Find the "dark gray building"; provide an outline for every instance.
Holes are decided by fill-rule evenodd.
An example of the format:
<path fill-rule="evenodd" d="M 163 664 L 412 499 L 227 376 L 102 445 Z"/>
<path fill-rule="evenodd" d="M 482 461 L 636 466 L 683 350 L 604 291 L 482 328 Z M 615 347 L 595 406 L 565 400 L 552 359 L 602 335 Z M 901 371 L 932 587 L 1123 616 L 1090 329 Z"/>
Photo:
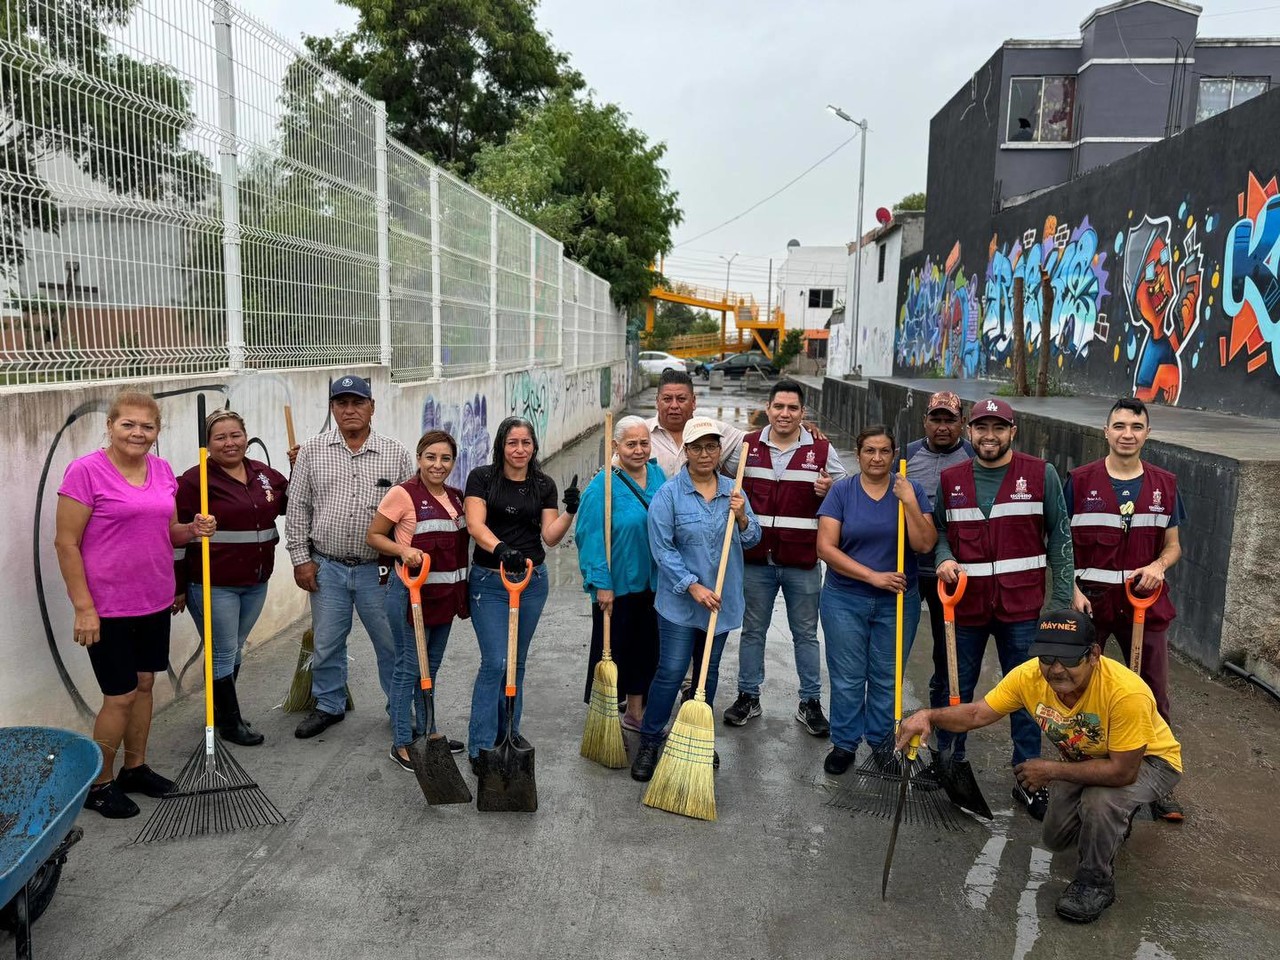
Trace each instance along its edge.
<path fill-rule="evenodd" d="M 1178 0 L 1121 0 L 1096 9 L 1082 22 L 1079 40 L 1008 40 L 930 122 L 929 196 L 960 189 L 972 194 L 969 215 L 997 211 L 1007 202 L 1062 183 L 1132 153 L 1258 95 L 1280 83 L 1280 37 L 1197 38 L 1201 7 Z M 954 225 L 934 222 L 934 204 L 930 205 L 930 235 L 954 234 Z"/>

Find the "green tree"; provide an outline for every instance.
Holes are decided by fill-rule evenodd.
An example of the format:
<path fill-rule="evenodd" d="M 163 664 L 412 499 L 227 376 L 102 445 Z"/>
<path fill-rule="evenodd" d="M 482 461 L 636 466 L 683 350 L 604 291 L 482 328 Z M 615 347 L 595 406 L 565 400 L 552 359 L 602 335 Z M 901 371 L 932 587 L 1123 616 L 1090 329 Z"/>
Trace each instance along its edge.
<path fill-rule="evenodd" d="M 562 94 L 524 117 L 504 144 L 482 148 L 477 158 L 472 184 L 564 243 L 566 254 L 611 283 L 614 302 L 623 307 L 638 304 L 659 278 L 650 265 L 671 248 L 671 232 L 683 219 L 666 170 L 661 165 L 666 145 L 649 143 L 645 134 L 629 125 L 627 115 L 615 105 Z"/>
<path fill-rule="evenodd" d="M 787 331 L 780 347 L 775 350 L 773 361 L 774 366 L 781 372 L 793 361 L 797 358 L 803 349 L 803 331 L 795 328 Z"/>
<path fill-rule="evenodd" d="M 0 19 L 5 20 L 7 40 L 0 61 L 0 209 L 0 273 L 24 263 L 23 231 L 30 229 L 58 233 L 62 224 L 57 198 L 46 180 L 42 162 L 55 155 L 68 160 L 86 175 L 116 193 L 146 200 L 199 200 L 209 187 L 209 164 L 202 155 L 183 146 L 183 134 L 193 122 L 188 85 L 166 66 L 139 60 L 112 50 L 109 32 L 126 24 L 142 0 L 61 0 L 57 4 L 0 0 Z"/>
<path fill-rule="evenodd" d="M 522 112 L 542 103 L 554 90 L 582 88 L 582 77 L 569 67 L 567 57 L 554 49 L 535 23 L 536 0 L 339 0 L 360 13 L 355 30 L 332 37 L 305 37 L 306 48 L 321 62 L 388 106 L 388 132 L 417 152 L 464 175 L 470 172 L 475 155 L 484 145 L 503 143 Z"/>
<path fill-rule="evenodd" d="M 906 195 L 893 205 L 893 212 L 912 212 L 916 211 L 923 212 L 926 208 L 926 192 L 914 192 Z"/>

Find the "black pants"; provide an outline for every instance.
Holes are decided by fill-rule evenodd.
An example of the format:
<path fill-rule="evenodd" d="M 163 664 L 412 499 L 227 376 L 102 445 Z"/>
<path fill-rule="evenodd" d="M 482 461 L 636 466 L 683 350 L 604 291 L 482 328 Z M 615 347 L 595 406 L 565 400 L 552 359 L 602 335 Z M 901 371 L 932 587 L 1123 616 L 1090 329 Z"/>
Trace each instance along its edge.
<path fill-rule="evenodd" d="M 618 666 L 618 692 L 620 696 L 646 694 L 657 670 L 659 643 L 654 593 L 648 590 L 615 597 L 611 626 L 611 656 Z M 603 614 L 598 605 L 592 604 L 593 625 L 584 697 L 584 702 L 589 703 L 595 665 L 600 661 L 603 650 Z"/>

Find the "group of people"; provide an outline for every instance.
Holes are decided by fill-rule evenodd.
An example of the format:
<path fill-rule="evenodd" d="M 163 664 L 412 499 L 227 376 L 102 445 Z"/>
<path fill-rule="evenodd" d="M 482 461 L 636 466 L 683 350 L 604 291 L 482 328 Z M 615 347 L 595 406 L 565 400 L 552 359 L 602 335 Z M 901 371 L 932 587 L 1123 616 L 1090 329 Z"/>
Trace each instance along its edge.
<path fill-rule="evenodd" d="M 766 426 L 751 432 L 695 414 L 696 397 L 688 374 L 668 370 L 659 384 L 656 418 L 622 417 L 607 440 L 612 503 L 606 512 L 604 473 L 562 495 L 540 465 L 534 427 L 514 416 L 496 428 L 492 461 L 451 485 L 458 445 L 445 431 L 424 433 L 414 452 L 371 428 L 375 405 L 368 382 L 353 374 L 332 381 L 329 407 L 334 426 L 289 451 L 291 477 L 246 457 L 248 432 L 240 415 L 223 409 L 208 417 L 209 511 L 201 513 L 196 467 L 179 477 L 151 450 L 160 431 L 160 408 L 146 393 L 122 392 L 107 413 L 107 447 L 72 462 L 59 490 L 56 550 L 75 614 L 74 639 L 87 647 L 104 699 L 94 727 L 105 761 L 85 805 L 111 818 L 139 813 L 128 792 L 162 797 L 172 784 L 145 763 L 154 674 L 167 668 L 170 614 L 212 607 L 216 725 L 224 739 L 250 746 L 264 739 L 241 715 L 236 685 L 244 643 L 264 604 L 282 516 L 296 584 L 310 595 L 315 648 L 311 679 L 315 705 L 294 734 L 312 738 L 345 718 L 348 638 L 355 611 L 371 638 L 392 729 L 391 761 L 410 770 L 407 746 L 428 731 L 415 708 L 419 669 L 407 588 L 392 567 L 429 568 L 422 594 L 430 673 L 439 671 L 454 619 L 471 618 L 480 651 L 466 742 L 448 741 L 473 762 L 502 735 L 508 600 L 503 578 L 532 578 L 520 601 L 517 690 L 548 591 L 544 554 L 574 528 L 583 583 L 594 608 L 586 692 L 603 647 L 604 614 L 611 614 L 623 726 L 639 736 L 630 775 L 641 782 L 652 777 L 676 701 L 697 683 L 705 642 L 711 644 L 704 696 L 713 703 L 727 639 L 741 628 L 736 698 L 722 717 L 738 728 L 761 716 L 765 640 L 779 591 L 784 601 L 798 680 L 796 718 L 811 735 L 831 740 L 825 772 L 840 777 L 856 762 L 860 746 L 893 741 L 895 599 L 902 594 L 905 657 L 926 601 L 934 644 L 929 707 L 905 721 L 897 736 L 936 733 L 937 750 L 963 760 L 966 732 L 1010 716 L 1015 799 L 1044 824 L 1047 842 L 1080 846 L 1081 869 L 1058 905 L 1068 919 L 1093 920 L 1113 898 L 1112 859 L 1141 803 L 1163 820 L 1182 819 L 1172 791 L 1182 769 L 1170 728 L 1165 632 L 1175 613 L 1163 578 L 1179 557 L 1178 525 L 1185 515 L 1173 474 L 1141 461 L 1150 415 L 1139 400 L 1119 400 L 1107 416 L 1108 456 L 1074 470 L 1064 486 L 1051 464 L 1013 449 L 1016 414 L 1002 398 L 978 401 L 965 418 L 959 397 L 945 390 L 929 398 L 921 438 L 902 451 L 888 427 L 868 427 L 856 437 L 857 472 L 850 475 L 830 441 L 805 418 L 805 387 L 783 378 L 769 390 Z M 1161 595 L 1148 613 L 1141 678 L 1099 654 L 1112 633 L 1127 657 L 1132 617 L 1125 586 Z M 954 586 L 963 571 L 967 584 L 955 608 L 960 706 L 950 706 L 939 581 Z M 982 700 L 973 701 L 986 644 L 994 636 L 1004 680 Z M 211 592 L 203 596 L 198 538 L 210 537 Z M 831 717 L 822 712 L 820 621 L 825 641 Z M 1058 746 L 1065 764 L 1040 761 L 1041 730 Z M 896 562 L 900 510 L 909 551 L 902 571 Z M 719 590 L 717 583 L 726 530 L 731 540 Z M 605 547 L 605 515 L 611 515 L 611 550 Z"/>

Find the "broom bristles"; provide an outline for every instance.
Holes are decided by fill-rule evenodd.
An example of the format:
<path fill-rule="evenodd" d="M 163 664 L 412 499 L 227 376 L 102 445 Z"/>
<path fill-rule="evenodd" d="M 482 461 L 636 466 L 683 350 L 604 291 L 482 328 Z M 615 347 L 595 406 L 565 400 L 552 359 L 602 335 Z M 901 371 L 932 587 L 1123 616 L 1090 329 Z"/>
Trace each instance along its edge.
<path fill-rule="evenodd" d="M 282 710 L 287 713 L 307 712 L 315 708 L 316 702 L 312 694 L 312 668 L 314 657 L 314 633 L 309 629 L 303 633 L 298 660 L 288 693 L 281 705 Z M 349 686 L 345 687 L 346 699 L 346 710 L 354 710 L 354 705 Z"/>
<path fill-rule="evenodd" d="M 714 721 L 711 706 L 704 701 L 694 699 L 682 704 L 643 800 L 645 805 L 697 819 L 716 820 L 716 809 L 714 787 Z"/>
<path fill-rule="evenodd" d="M 628 762 L 617 705 L 617 664 L 611 660 L 601 660 L 595 665 L 586 721 L 579 754 L 585 758 L 599 763 L 608 769 L 622 769 Z"/>

